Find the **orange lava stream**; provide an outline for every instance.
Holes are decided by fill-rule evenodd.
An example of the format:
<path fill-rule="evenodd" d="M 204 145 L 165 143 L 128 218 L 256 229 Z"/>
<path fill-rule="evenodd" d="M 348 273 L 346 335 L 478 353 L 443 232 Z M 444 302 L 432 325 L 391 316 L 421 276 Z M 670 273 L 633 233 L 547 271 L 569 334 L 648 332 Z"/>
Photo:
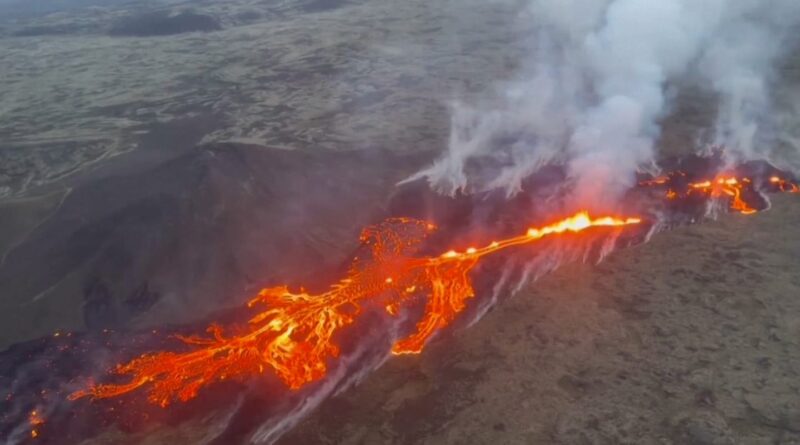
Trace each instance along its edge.
<path fill-rule="evenodd" d="M 361 241 L 371 249 L 367 259 L 356 258 L 346 277 L 321 294 L 313 295 L 304 291 L 292 292 L 285 286 L 264 289 L 247 304 L 250 308 L 262 305 L 266 308 L 251 318 L 248 325 L 232 335 L 227 335 L 219 325 L 208 327 L 208 336 L 179 337 L 192 348 L 186 352 L 163 351 L 145 354 L 117 366 L 112 373 L 129 378 L 126 383 L 91 385 L 70 395 L 71 401 L 83 397 L 102 398 L 116 397 L 146 386 L 148 393 L 148 400 L 163 407 L 175 400 L 185 401 L 193 398 L 202 387 L 225 379 L 240 379 L 272 371 L 292 390 L 325 377 L 328 359 L 337 357 L 340 351 L 333 338 L 340 329 L 353 323 L 361 312 L 363 303 L 375 302 L 393 316 L 422 296 L 427 298 L 423 315 L 416 325 L 416 331 L 393 345 L 392 354 L 419 353 L 433 334 L 452 322 L 465 307 L 465 301 L 475 295 L 469 273 L 482 257 L 507 248 L 531 243 L 546 237 L 569 232 L 579 232 L 595 227 L 621 227 L 641 223 L 640 218 L 592 217 L 585 211 L 547 226 L 530 229 L 524 234 L 460 252 L 452 250 L 437 256 L 414 256 L 415 251 L 428 234 L 436 228 L 432 224 L 413 219 L 394 218 L 362 231 Z"/>
<path fill-rule="evenodd" d="M 730 208 L 743 214 L 752 214 L 758 211 L 753 208 L 743 199 L 741 195 L 743 187 L 751 183 L 750 178 L 744 178 L 740 180 L 731 176 L 719 176 L 713 181 L 708 181 L 688 184 L 692 191 L 699 191 L 710 196 L 712 198 L 719 198 L 726 195 L 730 197 Z"/>
<path fill-rule="evenodd" d="M 747 177 L 738 177 L 728 174 L 717 175 L 714 179 L 687 183 L 679 190 L 674 187 L 674 181 L 680 177 L 686 177 L 685 173 L 679 171 L 670 173 L 649 180 L 641 181 L 639 185 L 651 187 L 667 187 L 666 198 L 670 200 L 674 200 L 696 194 L 701 194 L 713 199 L 728 198 L 730 210 L 745 214 L 753 214 L 759 211 L 750 205 L 742 195 L 744 191 L 753 189 L 753 181 Z M 795 183 L 777 176 L 772 176 L 768 180 L 776 189 L 783 192 L 800 193 L 800 189 Z"/>
<path fill-rule="evenodd" d="M 800 188 L 798 185 L 777 176 L 771 176 L 769 180 L 774 185 L 782 192 L 796 193 L 800 193 Z"/>

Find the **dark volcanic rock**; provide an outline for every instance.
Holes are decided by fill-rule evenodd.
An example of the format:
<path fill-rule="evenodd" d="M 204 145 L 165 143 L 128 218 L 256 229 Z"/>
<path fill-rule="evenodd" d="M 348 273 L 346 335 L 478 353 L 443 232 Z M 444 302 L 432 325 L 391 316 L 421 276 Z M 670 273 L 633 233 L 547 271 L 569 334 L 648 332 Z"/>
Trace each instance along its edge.
<path fill-rule="evenodd" d="M 324 281 L 326 277 L 310 273 L 336 267 L 357 243 L 359 229 L 378 218 L 390 187 L 421 161 L 411 156 L 401 157 L 374 150 L 344 153 L 276 150 L 252 145 L 223 144 L 197 148 L 152 166 L 133 169 L 126 162 L 75 185 L 55 212 L 8 252 L 0 266 L 0 309 L 16 316 L 0 326 L 0 347 L 60 329 L 101 329 L 135 324 L 145 325 L 196 320 L 221 307 L 236 306 L 260 287 L 286 280 Z"/>
<path fill-rule="evenodd" d="M 176 15 L 171 14 L 165 11 L 159 12 L 150 12 L 124 18 L 113 25 L 109 31 L 111 36 L 134 36 L 139 37 L 172 35 L 193 32 L 208 32 L 222 29 L 218 20 L 212 16 L 188 12 L 182 12 Z"/>

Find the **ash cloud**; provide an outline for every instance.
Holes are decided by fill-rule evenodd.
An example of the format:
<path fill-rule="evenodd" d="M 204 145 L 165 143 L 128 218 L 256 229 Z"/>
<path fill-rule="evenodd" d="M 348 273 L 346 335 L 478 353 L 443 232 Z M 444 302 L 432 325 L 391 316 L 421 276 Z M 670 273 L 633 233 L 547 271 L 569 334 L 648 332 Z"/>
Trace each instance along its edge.
<path fill-rule="evenodd" d="M 673 86 L 695 81 L 717 98 L 717 120 L 691 150 L 699 151 L 713 145 L 724 146 L 732 159 L 766 158 L 783 164 L 772 149 L 781 130 L 771 111 L 771 89 L 775 65 L 789 45 L 790 28 L 800 21 L 800 3 L 792 0 L 776 0 L 766 3 L 750 0 L 713 0 L 698 2 L 687 0 L 532 0 L 525 3 L 518 17 L 522 36 L 529 42 L 530 59 L 523 62 L 522 75 L 499 86 L 490 99 L 480 104 L 453 103 L 449 147 L 439 159 L 407 180 L 426 179 L 435 190 L 449 195 L 499 189 L 511 195 L 520 190 L 522 180 L 546 164 L 565 164 L 574 203 L 581 205 L 607 206 L 634 183 L 636 171 L 654 168 L 662 120 L 671 112 Z"/>

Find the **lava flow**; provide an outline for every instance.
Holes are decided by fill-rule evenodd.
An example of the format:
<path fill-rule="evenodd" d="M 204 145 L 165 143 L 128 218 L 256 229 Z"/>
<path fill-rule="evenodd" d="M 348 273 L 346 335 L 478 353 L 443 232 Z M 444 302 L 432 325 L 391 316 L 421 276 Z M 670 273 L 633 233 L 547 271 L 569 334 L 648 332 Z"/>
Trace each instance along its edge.
<path fill-rule="evenodd" d="M 726 195 L 730 197 L 730 208 L 744 214 L 752 214 L 758 211 L 749 205 L 741 196 L 743 187 L 751 183 L 750 178 L 743 178 L 741 181 L 734 177 L 729 177 L 721 176 L 712 181 L 705 181 L 698 183 L 689 183 L 690 191 L 698 190 L 714 198 L 718 198 Z"/>
<path fill-rule="evenodd" d="M 143 387 L 148 388 L 148 400 L 163 407 L 175 400 L 185 401 L 194 397 L 201 388 L 214 382 L 230 379 L 240 379 L 272 371 L 291 389 L 298 389 L 327 375 L 327 359 L 337 357 L 340 351 L 333 337 L 340 329 L 353 323 L 368 302 L 394 316 L 420 298 L 427 298 L 423 314 L 413 334 L 396 342 L 391 351 L 395 354 L 419 353 L 434 333 L 451 323 L 465 307 L 465 301 L 475 295 L 469 273 L 483 257 L 507 248 L 531 243 L 549 236 L 569 232 L 580 232 L 593 227 L 621 227 L 641 223 L 641 218 L 609 216 L 594 218 L 583 212 L 544 227 L 532 228 L 522 235 L 493 242 L 482 247 L 459 251 L 451 250 L 436 256 L 416 256 L 422 241 L 437 228 L 429 222 L 406 218 L 394 218 L 363 230 L 361 240 L 369 249 L 368 258 L 355 258 L 346 277 L 321 294 L 313 295 L 303 290 L 292 292 L 285 286 L 264 289 L 247 305 L 251 308 L 263 305 L 264 309 L 251 318 L 249 324 L 232 334 L 226 334 L 219 325 L 208 327 L 208 336 L 178 337 L 191 348 L 186 352 L 158 352 L 145 354 L 115 367 L 112 373 L 129 378 L 126 383 L 93 385 L 69 395 L 72 400 L 84 397 L 107 398 L 122 395 Z"/>
<path fill-rule="evenodd" d="M 775 175 L 774 175 L 769 178 L 769 182 L 775 187 L 777 187 L 779 191 L 783 192 L 796 193 L 800 193 L 800 187 L 796 184 L 792 182 Z"/>
<path fill-rule="evenodd" d="M 44 423 L 44 419 L 41 416 L 37 410 L 32 410 L 29 415 L 29 423 L 31 428 L 30 431 L 30 437 L 35 438 L 39 436 L 38 428 Z"/>
<path fill-rule="evenodd" d="M 770 177 L 767 184 L 755 184 L 752 178 L 745 176 L 738 176 L 731 174 L 720 174 L 712 179 L 703 180 L 691 182 L 687 180 L 687 174 L 679 171 L 669 173 L 649 180 L 641 181 L 639 185 L 649 187 L 661 187 L 666 189 L 665 197 L 670 200 L 675 200 L 699 195 L 704 198 L 719 199 L 727 199 L 729 209 L 743 214 L 752 214 L 760 211 L 747 200 L 744 195 L 757 193 L 757 189 L 771 187 L 777 191 L 793 193 L 799 193 L 800 189 L 795 183 L 775 175 Z"/>

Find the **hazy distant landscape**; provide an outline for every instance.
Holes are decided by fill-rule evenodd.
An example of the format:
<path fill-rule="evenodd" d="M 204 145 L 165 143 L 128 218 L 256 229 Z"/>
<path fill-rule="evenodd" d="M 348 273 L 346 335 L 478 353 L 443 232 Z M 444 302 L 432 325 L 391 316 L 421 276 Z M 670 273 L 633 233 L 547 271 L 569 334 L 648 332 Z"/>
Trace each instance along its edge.
<path fill-rule="evenodd" d="M 232 141 L 258 143 L 284 149 L 307 148 L 334 150 L 373 147 L 404 151 L 427 148 L 440 143 L 447 129 L 447 103 L 472 90 L 480 90 L 516 65 L 511 30 L 501 25 L 505 18 L 503 7 L 475 4 L 454 20 L 448 3 L 311 1 L 264 1 L 133 3 L 104 4 L 16 20 L 6 17 L 0 25 L 1 101 L 0 193 L 11 197 L 30 187 L 53 180 L 93 162 L 144 145 L 154 126 L 206 117 L 190 136 L 203 142 Z M 11 9 L 32 12 L 35 3 Z M 158 150 L 171 150 L 173 144 L 158 143 Z"/>

